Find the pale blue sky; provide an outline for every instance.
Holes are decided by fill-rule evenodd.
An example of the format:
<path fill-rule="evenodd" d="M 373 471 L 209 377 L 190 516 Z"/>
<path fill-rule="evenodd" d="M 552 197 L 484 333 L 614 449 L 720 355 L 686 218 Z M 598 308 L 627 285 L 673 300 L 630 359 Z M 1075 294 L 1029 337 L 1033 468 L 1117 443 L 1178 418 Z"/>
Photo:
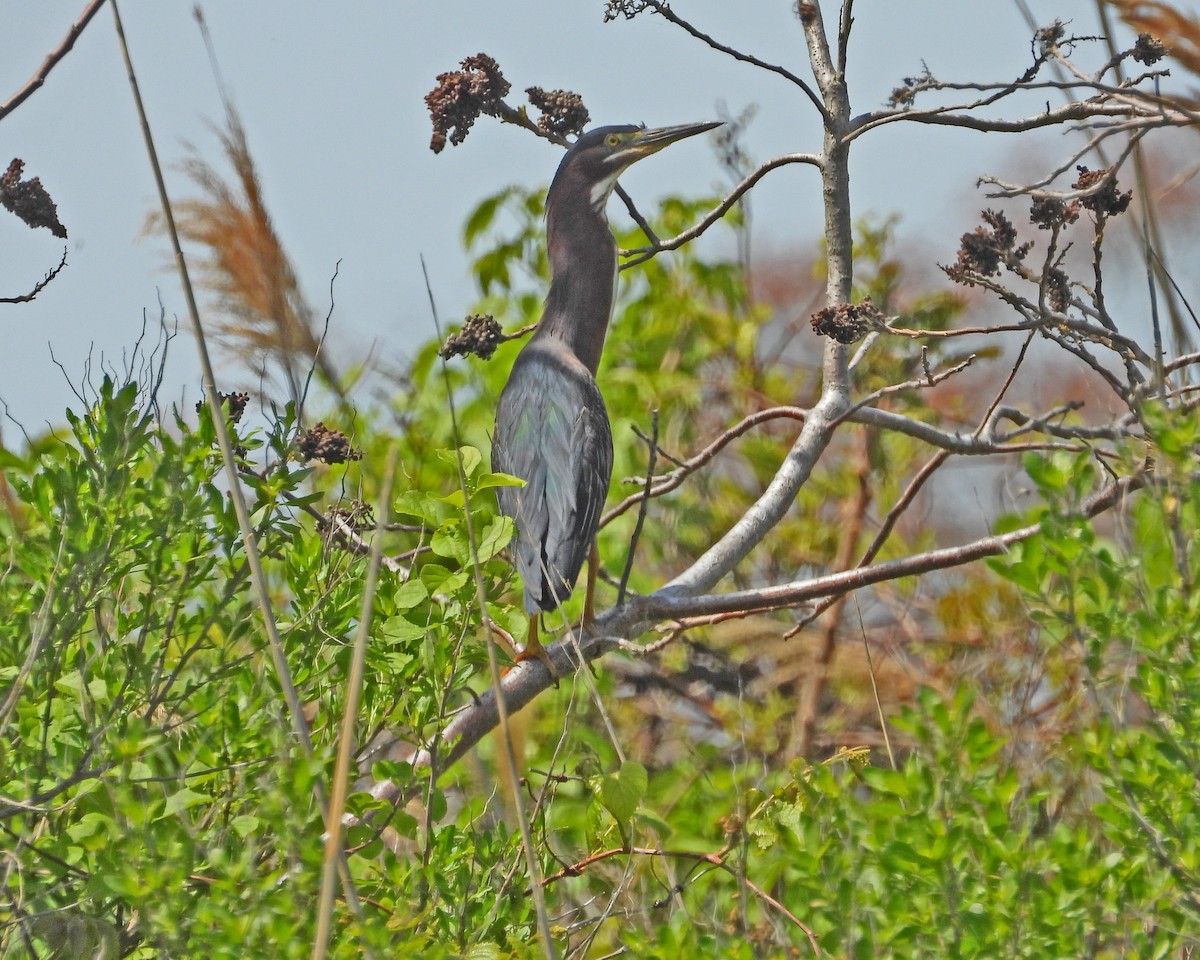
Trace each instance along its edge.
<path fill-rule="evenodd" d="M 311 300 L 322 312 L 335 262 L 341 260 L 332 330 L 341 361 L 363 357 L 371 347 L 392 366 L 431 331 L 418 257 L 425 254 L 444 321 L 460 317 L 475 297 L 459 239 L 466 214 L 476 201 L 510 183 L 547 183 L 560 157 L 558 149 L 485 117 L 464 144 L 435 157 L 428 149 L 430 130 L 423 99 L 437 75 L 480 50 L 496 57 L 517 92 L 530 85 L 571 88 L 584 96 L 595 123 L 638 122 L 660 125 L 713 118 L 718 101 L 735 114 L 752 102 L 760 107 L 746 144 L 756 159 L 819 146 L 819 126 L 806 100 L 786 81 L 721 56 L 654 16 L 603 24 L 601 0 L 422 3 L 208 0 L 203 4 L 224 75 L 243 118 L 271 213 Z M 52 193 L 68 231 L 69 267 L 33 304 L 0 307 L 0 398 L 32 434 L 57 421 L 73 399 L 48 350 L 78 379 L 88 354 L 117 363 L 139 334 L 144 310 L 156 321 L 159 296 L 186 332 L 184 305 L 162 238 L 142 236 L 144 219 L 157 203 L 109 12 L 104 9 L 39 92 L 0 124 L 0 162 L 19 155 Z M 1029 61 L 1029 35 L 1015 3 L 993 0 L 858 0 L 850 85 L 857 113 L 878 107 L 900 78 L 918 71 L 923 60 L 942 79 L 1010 79 Z M 977 175 L 1012 168 L 1015 142 L 999 136 L 901 125 L 858 143 L 852 188 L 856 215 L 901 213 L 901 238 L 930 238 L 940 259 L 952 259 L 957 234 L 971 227 L 984 200 L 973 188 Z M 123 0 L 122 13 L 161 157 L 169 165 L 184 157 L 186 140 L 217 158 L 216 139 L 205 124 L 222 116 L 220 102 L 189 2 Z M 675 9 L 718 38 L 808 77 L 802 34 L 787 1 L 676 0 Z M 22 85 L 84 6 L 83 0 L 0 0 L 6 29 L 0 35 L 0 100 Z M 771 175 L 754 195 L 758 249 L 812 244 L 820 233 L 819 191 L 811 169 L 796 166 Z M 622 181 L 645 208 L 666 192 L 700 193 L 725 182 L 710 148 L 698 139 L 635 167 Z M 63 246 L 45 230 L 31 232 L 9 214 L 0 216 L 0 295 L 21 294 L 58 259 Z M 173 344 L 164 400 L 200 393 L 194 346 L 185 331 Z M 1040 21 L 1076 15 L 1078 33 L 1095 31 L 1093 6 L 1078 0 L 1030 3 Z M 184 178 L 173 172 L 168 186 L 176 200 L 188 193 Z M 12 423 L 2 423 L 7 443 L 18 441 Z M 227 356 L 222 369 L 246 379 Z"/>

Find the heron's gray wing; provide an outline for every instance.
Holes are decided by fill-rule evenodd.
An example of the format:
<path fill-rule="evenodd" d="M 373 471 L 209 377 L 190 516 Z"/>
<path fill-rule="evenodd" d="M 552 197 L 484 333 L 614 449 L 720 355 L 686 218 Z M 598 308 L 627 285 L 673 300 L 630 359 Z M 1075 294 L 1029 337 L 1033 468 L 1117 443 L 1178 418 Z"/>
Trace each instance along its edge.
<path fill-rule="evenodd" d="M 498 488 L 501 510 L 514 519 L 517 531 L 511 550 L 525 586 L 525 606 L 529 611 L 553 609 L 569 597 L 594 537 L 611 477 L 612 449 L 611 431 L 602 397 L 588 370 L 566 351 L 531 343 L 519 356 L 498 405 L 492 457 L 493 469 L 525 479 L 524 488 Z"/>

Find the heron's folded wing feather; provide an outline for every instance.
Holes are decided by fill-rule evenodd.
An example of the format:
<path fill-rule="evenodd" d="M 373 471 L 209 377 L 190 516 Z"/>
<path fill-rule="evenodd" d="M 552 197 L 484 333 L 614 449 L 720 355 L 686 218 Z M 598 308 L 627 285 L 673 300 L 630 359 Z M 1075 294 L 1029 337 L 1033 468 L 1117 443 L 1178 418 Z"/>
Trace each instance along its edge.
<path fill-rule="evenodd" d="M 518 531 L 511 551 L 526 588 L 527 608 L 550 610 L 569 596 L 591 545 L 611 477 L 612 461 L 611 433 L 602 397 L 591 375 L 572 357 L 564 357 L 552 350 L 527 350 L 519 357 L 499 403 L 493 447 L 493 469 L 525 479 L 523 488 L 499 488 L 500 508 L 514 519 Z"/>

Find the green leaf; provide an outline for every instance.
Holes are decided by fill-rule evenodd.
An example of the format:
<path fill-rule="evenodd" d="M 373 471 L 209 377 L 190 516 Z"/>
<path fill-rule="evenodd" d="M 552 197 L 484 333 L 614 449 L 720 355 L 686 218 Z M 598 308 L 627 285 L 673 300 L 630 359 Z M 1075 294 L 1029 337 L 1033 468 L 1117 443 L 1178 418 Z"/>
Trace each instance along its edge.
<path fill-rule="evenodd" d="M 458 521 L 451 521 L 441 526 L 432 536 L 430 542 L 430 547 L 433 553 L 439 556 L 455 560 L 461 565 L 466 565 L 470 558 L 465 529 L 464 525 Z"/>
<path fill-rule="evenodd" d="M 515 533 L 515 526 L 511 518 L 506 516 L 497 516 L 484 529 L 478 548 L 478 558 L 481 563 L 491 559 L 509 544 Z"/>
<path fill-rule="evenodd" d="M 475 487 L 476 491 L 482 490 L 494 487 L 520 487 L 525 485 L 525 481 L 521 479 L 507 474 L 499 473 L 483 472 L 475 480 Z"/>
<path fill-rule="evenodd" d="M 482 462 L 482 455 L 479 449 L 473 446 L 465 445 L 459 448 L 462 457 L 464 473 L 470 478 Z"/>
<path fill-rule="evenodd" d="M 24 474 L 29 472 L 31 468 L 28 462 L 6 448 L 0 447 L 0 469 L 5 470 L 13 470 Z"/>
<path fill-rule="evenodd" d="M 746 824 L 746 831 L 748 835 L 754 838 L 760 850 L 769 850 L 780 842 L 780 835 L 773 820 L 765 816 L 760 816 L 752 819 Z"/>
<path fill-rule="evenodd" d="M 464 227 L 463 236 L 464 245 L 468 248 L 472 246 L 477 237 L 491 226 L 501 205 L 512 195 L 514 188 L 508 187 L 480 202 L 470 214 Z"/>
<path fill-rule="evenodd" d="M 85 686 L 82 674 L 77 670 L 68 672 L 58 679 L 55 685 L 60 690 L 74 694 L 77 698 L 81 698 Z M 107 683 L 101 678 L 94 678 L 86 682 L 86 687 L 89 698 L 100 702 L 107 701 Z"/>
<path fill-rule="evenodd" d="M 389 643 L 399 643 L 410 642 L 424 637 L 426 632 L 425 628 L 413 623 L 402 616 L 397 615 L 389 618 L 384 622 L 380 635 L 381 639 Z"/>
<path fill-rule="evenodd" d="M 600 787 L 600 799 L 605 807 L 618 823 L 627 823 L 633 816 L 646 793 L 648 782 L 648 775 L 644 766 L 636 761 L 625 761 L 618 772 L 604 777 Z"/>
<path fill-rule="evenodd" d="M 67 833 L 70 838 L 88 850 L 95 850 L 100 849 L 107 844 L 109 836 L 114 832 L 114 824 L 112 818 L 97 812 L 90 812 L 81 817 L 79 821 L 67 827 Z M 92 843 L 84 842 L 94 838 Z"/>
<path fill-rule="evenodd" d="M 461 456 L 464 475 L 469 478 L 482 462 L 482 455 L 478 448 L 468 445 L 463 445 L 458 448 L 457 452 L 453 450 L 437 450 L 437 457 L 456 469 L 458 464 L 458 457 Z"/>
<path fill-rule="evenodd" d="M 409 489 L 393 500 L 393 512 L 413 517 L 434 524 L 439 522 L 441 514 L 437 501 L 427 493 Z"/>
<path fill-rule="evenodd" d="M 198 804 L 207 802 L 209 798 L 205 795 L 185 787 L 167 798 L 161 816 L 157 819 L 163 819 L 169 817 Z"/>
<path fill-rule="evenodd" d="M 453 594 L 468 582 L 469 574 L 462 570 L 451 570 L 441 564 L 427 563 L 420 570 L 419 576 L 431 595 L 438 594 Z"/>
<path fill-rule="evenodd" d="M 429 597 L 429 591 L 424 582 L 416 578 L 411 578 L 397 588 L 392 598 L 397 610 L 406 610 L 414 608 Z"/>

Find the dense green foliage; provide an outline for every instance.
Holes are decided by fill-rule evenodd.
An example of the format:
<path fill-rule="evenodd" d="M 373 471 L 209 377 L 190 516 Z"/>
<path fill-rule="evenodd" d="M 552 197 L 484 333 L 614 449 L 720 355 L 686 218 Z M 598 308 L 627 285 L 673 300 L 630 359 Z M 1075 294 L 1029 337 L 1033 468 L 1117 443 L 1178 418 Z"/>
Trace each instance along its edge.
<path fill-rule="evenodd" d="M 664 741 L 610 658 L 541 698 L 512 727 L 525 781 L 507 782 L 497 734 L 434 781 L 383 748 L 369 773 L 411 786 L 399 811 L 357 792 L 347 857 L 363 914 L 338 903 L 332 956 L 541 956 L 511 799 L 514 786 L 525 794 L 556 939 L 581 955 L 787 957 L 821 955 L 856 957 L 1172 957 L 1200 945 L 1200 602 L 1197 597 L 1200 492 L 1191 468 L 1200 423 L 1172 411 L 1157 412 L 1158 485 L 1135 494 L 1107 539 L 1074 514 L 1090 465 L 1064 456 L 1028 459 L 1026 471 L 1045 497 L 1045 532 L 992 564 L 1017 593 L 980 576 L 944 588 L 944 630 L 968 620 L 999 647 L 1021 633 L 1030 657 L 1006 663 L 1007 682 L 972 683 L 979 659 L 952 653 L 940 694 L 930 685 L 885 718 L 895 754 L 849 741 L 807 757 L 787 756 L 788 689 L 715 697 L 709 714 L 679 712 Z M 331 770 L 366 562 L 309 515 L 372 500 L 395 441 L 402 471 L 386 548 L 406 569 L 384 575 L 374 606 L 358 740 L 433 745 L 447 718 L 489 682 L 464 517 L 469 508 L 491 616 L 520 641 L 526 629 L 502 552 L 512 529 L 496 512 L 485 452 L 495 398 L 517 345 L 504 345 L 494 360 L 451 363 L 460 434 L 451 425 L 434 342 L 422 349 L 397 400 L 398 432 L 381 417 L 356 428 L 365 459 L 349 466 L 309 468 L 298 463 L 290 408 L 259 429 L 238 426 L 243 472 L 287 656 L 315 743 L 311 758 L 297 745 L 269 656 L 207 416 L 159 422 L 137 385 L 103 382 L 91 407 L 21 456 L 0 451 L 8 495 L 0 520 L 0 957 L 302 957 L 311 954 L 323 853 L 320 790 Z M 601 376 L 614 421 L 617 479 L 645 474 L 649 408 L 661 408 L 661 446 L 688 453 L 757 404 L 805 402 L 815 388 L 806 359 L 756 356 L 767 312 L 749 303 L 738 265 L 687 253 L 650 262 L 625 286 Z M 650 510 L 631 586 L 659 585 L 745 508 L 794 432 L 787 424 L 766 428 Z M 546 266 L 539 239 L 540 197 L 511 191 L 483 203 L 466 228 L 487 308 L 510 329 L 535 319 Z M 822 470 L 740 582 L 762 583 L 782 570 L 828 565 L 839 536 L 835 504 L 857 484 L 850 460 Z M 923 456 L 917 443 L 861 431 L 870 478 L 884 497 Z M 1071 719 L 1051 742 L 1027 743 L 1006 719 L 1018 695 L 1061 704 Z M 884 304 L 899 288 L 883 230 L 862 232 L 863 289 Z M 633 511 L 608 525 L 599 542 L 606 569 L 618 577 L 631 539 Z M 861 375 L 885 384 L 913 358 L 905 343 L 878 349 Z M 927 326 L 948 322 L 955 303 L 945 296 L 903 305 Z M 672 200 L 658 213 L 663 235 L 674 233 L 704 206 Z M 902 395 L 896 404 L 919 417 L 922 398 Z M 459 447 L 468 489 L 457 484 Z M 675 649 L 661 663 L 683 669 Z M 791 621 L 765 619 L 777 634 Z"/>

